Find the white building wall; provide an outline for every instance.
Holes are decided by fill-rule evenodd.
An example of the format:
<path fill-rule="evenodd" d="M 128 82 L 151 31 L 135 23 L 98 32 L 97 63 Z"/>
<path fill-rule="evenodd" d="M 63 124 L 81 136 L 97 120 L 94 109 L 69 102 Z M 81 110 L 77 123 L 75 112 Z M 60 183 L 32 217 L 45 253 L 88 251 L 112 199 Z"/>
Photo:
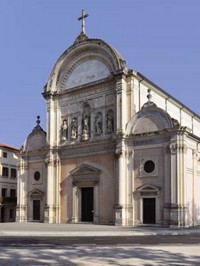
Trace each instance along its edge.
<path fill-rule="evenodd" d="M 16 211 L 16 203 L 15 199 L 17 196 L 17 168 L 18 158 L 15 154 L 17 151 L 17 149 L 12 149 L 10 146 L 3 144 L 1 145 L 0 146 L 0 222 L 6 222 L 15 221 Z M 5 175 L 3 172 L 3 168 L 6 168 L 9 172 Z M 13 169 L 15 172 L 15 176 L 13 176 Z M 5 152 L 6 156 L 4 158 L 4 154 Z"/>
<path fill-rule="evenodd" d="M 200 120 L 194 117 L 193 120 L 193 134 L 194 134 L 200 137 Z"/>
<path fill-rule="evenodd" d="M 200 117 L 194 113 L 188 108 L 179 102 L 177 101 L 168 94 L 163 91 L 159 90 L 159 88 L 155 87 L 147 81 L 143 79 L 139 80 L 135 79 L 134 82 L 134 107 L 137 113 L 141 108 L 147 101 L 148 89 L 151 89 L 151 94 L 152 96 L 151 101 L 153 102 L 159 107 L 166 111 L 171 117 L 175 119 L 179 122 L 181 126 L 185 126 L 192 130 L 192 133 L 199 137 L 200 137 Z"/>
<path fill-rule="evenodd" d="M 180 108 L 175 105 L 175 103 L 170 100 L 167 100 L 166 106 L 166 110 L 172 118 L 176 119 L 176 121 L 177 119 L 179 123 L 181 122 L 180 115 Z"/>
<path fill-rule="evenodd" d="M 193 224 L 193 177 L 192 173 L 187 172 L 186 179 L 186 204 L 188 208 L 187 215 L 187 220 L 186 218 L 187 224 L 188 226 L 192 226 Z"/>
<path fill-rule="evenodd" d="M 188 209 L 186 217 L 187 217 L 186 219 L 187 225 L 192 226 L 193 224 L 193 205 L 194 193 L 193 189 L 194 185 L 193 180 L 193 153 L 192 149 L 188 148 L 187 151 L 187 168 L 186 181 L 186 185 L 185 189 L 186 195 L 185 200 L 186 198 L 186 202 L 185 202 Z"/>
<path fill-rule="evenodd" d="M 147 102 L 147 92 L 148 88 L 144 85 L 141 83 L 140 84 L 140 110 L 141 108 L 144 104 L 145 103 Z"/>
<path fill-rule="evenodd" d="M 192 130 L 192 116 L 187 113 L 186 111 L 182 110 L 181 111 L 181 124 L 188 127 L 188 128 Z"/>
<path fill-rule="evenodd" d="M 158 94 L 153 91 L 151 92 L 152 98 L 152 100 L 157 106 L 158 107 L 165 110 L 166 105 L 166 101 L 165 98 Z"/>
<path fill-rule="evenodd" d="M 199 165 L 198 173 L 196 179 L 196 185 L 194 189 L 195 189 L 195 202 L 194 206 L 195 210 L 196 224 L 197 225 L 199 225 L 200 223 L 200 195 L 199 191 L 200 185 L 200 167 Z"/>

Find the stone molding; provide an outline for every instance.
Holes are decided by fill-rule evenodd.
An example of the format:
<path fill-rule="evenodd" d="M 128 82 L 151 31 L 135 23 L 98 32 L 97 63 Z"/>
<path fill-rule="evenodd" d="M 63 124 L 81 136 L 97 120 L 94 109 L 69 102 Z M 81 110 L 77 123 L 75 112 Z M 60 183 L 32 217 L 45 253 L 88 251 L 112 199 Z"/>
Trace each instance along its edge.
<path fill-rule="evenodd" d="M 77 59 L 73 62 L 68 62 L 68 65 L 70 65 L 70 68 L 66 70 L 66 71 L 62 73 L 62 77 L 60 79 L 56 84 L 61 91 L 63 90 L 67 90 L 68 89 L 64 87 L 69 77 L 76 68 L 78 66 L 82 63 L 90 60 L 94 60 L 94 59 L 103 63 L 107 66 L 110 72 L 113 72 L 112 66 L 105 57 L 98 55 L 100 54 L 94 53 L 89 53 L 91 54 L 87 54 L 83 55 Z"/>
<path fill-rule="evenodd" d="M 55 159 L 51 158 L 46 158 L 45 161 L 46 166 L 55 166 L 53 167 L 58 166 L 61 164 L 61 163 L 59 158 L 53 158 Z"/>
<path fill-rule="evenodd" d="M 21 169 L 27 170 L 29 165 L 27 161 L 19 160 L 21 161 L 17 164 L 17 168 L 20 170 Z"/>
<path fill-rule="evenodd" d="M 186 144 L 171 143 L 173 144 L 169 144 L 166 148 L 166 153 L 172 154 L 181 153 L 186 153 L 187 149 L 187 148 Z"/>

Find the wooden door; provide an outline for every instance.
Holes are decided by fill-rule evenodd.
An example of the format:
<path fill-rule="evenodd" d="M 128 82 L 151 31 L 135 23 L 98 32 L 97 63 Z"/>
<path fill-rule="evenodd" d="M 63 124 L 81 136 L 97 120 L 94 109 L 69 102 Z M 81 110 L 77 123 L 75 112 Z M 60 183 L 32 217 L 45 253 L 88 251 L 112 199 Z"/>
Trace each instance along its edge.
<path fill-rule="evenodd" d="M 93 187 L 86 187 L 81 189 L 81 220 L 85 222 L 93 222 L 93 206 L 94 202 L 93 198 L 94 194 L 93 191 Z"/>
<path fill-rule="evenodd" d="M 39 221 L 40 219 L 40 200 L 33 200 L 33 220 Z"/>
<path fill-rule="evenodd" d="M 156 219 L 155 218 L 156 215 L 155 210 L 155 198 L 143 198 L 143 224 L 155 224 Z"/>

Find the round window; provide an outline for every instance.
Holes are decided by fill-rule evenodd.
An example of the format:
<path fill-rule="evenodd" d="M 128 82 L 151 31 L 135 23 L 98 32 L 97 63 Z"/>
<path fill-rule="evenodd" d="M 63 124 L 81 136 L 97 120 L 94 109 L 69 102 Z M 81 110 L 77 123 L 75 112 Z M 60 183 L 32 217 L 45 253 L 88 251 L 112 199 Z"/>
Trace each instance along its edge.
<path fill-rule="evenodd" d="M 155 163 L 153 161 L 149 160 L 145 162 L 144 166 L 144 170 L 148 173 L 150 173 L 154 171 L 155 167 Z"/>
<path fill-rule="evenodd" d="M 37 171 L 36 173 L 35 171 L 34 178 L 37 182 L 38 180 L 39 182 L 40 176 L 40 172 Z"/>

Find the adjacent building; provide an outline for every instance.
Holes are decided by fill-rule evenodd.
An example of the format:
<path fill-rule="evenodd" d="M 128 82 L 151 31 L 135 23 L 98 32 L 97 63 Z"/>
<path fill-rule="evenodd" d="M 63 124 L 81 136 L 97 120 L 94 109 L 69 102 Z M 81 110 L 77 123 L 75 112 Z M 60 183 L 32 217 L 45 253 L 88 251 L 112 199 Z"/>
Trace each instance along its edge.
<path fill-rule="evenodd" d="M 88 37 L 85 32 L 83 15 L 82 31 L 74 42 L 60 57 L 55 64 L 43 92 L 43 96 L 46 101 L 47 125 L 46 132 L 41 128 L 39 117 L 33 130 L 26 139 L 21 151 L 18 184 L 17 221 L 21 222 L 30 221 L 37 221 L 49 223 L 69 223 L 90 222 L 100 224 L 113 224 L 125 226 L 132 226 L 153 224 L 174 227 L 188 227 L 200 224 L 200 122 L 200 117 L 186 106 L 160 88 L 141 74 L 128 68 L 127 62 L 112 46 L 101 39 Z"/>
<path fill-rule="evenodd" d="M 17 192 L 17 167 L 18 161 L 19 149 L 5 144 L 0 144 L 0 222 L 14 222 L 16 217 Z"/>

